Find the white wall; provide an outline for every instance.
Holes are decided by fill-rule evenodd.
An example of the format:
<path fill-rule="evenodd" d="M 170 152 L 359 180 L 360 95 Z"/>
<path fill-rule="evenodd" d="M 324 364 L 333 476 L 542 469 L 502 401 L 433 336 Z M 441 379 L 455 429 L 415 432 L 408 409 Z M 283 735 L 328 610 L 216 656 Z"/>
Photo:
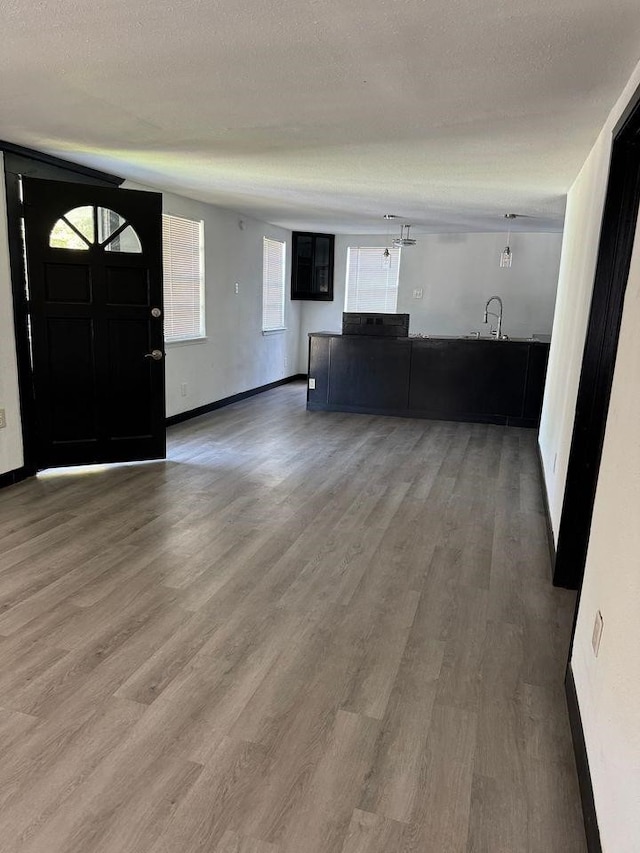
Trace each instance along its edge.
<path fill-rule="evenodd" d="M 603 454 L 598 483 L 586 569 L 572 658 L 572 666 L 577 687 L 604 850 L 613 853 L 636 853 L 640 848 L 640 524 L 640 436 L 638 430 L 640 417 L 640 242 L 637 238 L 627 291 Z M 594 616 L 599 608 L 603 616 L 604 628 L 598 658 L 593 655 L 591 644 Z"/>
<path fill-rule="evenodd" d="M 299 304 L 288 299 L 291 252 L 291 232 L 243 215 L 168 193 L 163 193 L 163 208 L 166 213 L 203 220 L 205 233 L 206 325 L 206 342 L 167 344 L 166 368 L 167 416 L 173 415 L 295 374 L 298 370 Z M 263 335 L 261 330 L 262 310 L 262 256 L 264 235 L 287 243 L 285 320 L 288 331 Z M 181 396 L 181 386 L 187 384 L 187 396 Z M 239 294 L 235 293 L 235 282 L 239 283 Z M 126 182 L 124 188 L 137 186 Z"/>
<path fill-rule="evenodd" d="M 512 233 L 513 266 L 509 269 L 499 268 L 499 255 L 505 244 L 506 234 L 486 233 L 417 236 L 417 246 L 402 249 L 397 312 L 410 313 L 410 332 L 439 335 L 463 335 L 474 329 L 486 334 L 488 328 L 482 324 L 485 301 L 494 294 L 500 295 L 504 303 L 504 333 L 514 337 L 527 337 L 534 333 L 551 334 L 562 237 L 556 233 Z M 340 331 L 344 305 L 347 247 L 355 245 L 384 247 L 384 237 L 337 235 L 336 240 L 334 287 L 334 301 L 330 303 L 303 302 L 301 330 L 301 371 L 306 371 L 306 335 L 312 331 Z M 423 289 L 423 298 L 413 298 L 414 289 Z"/>
<path fill-rule="evenodd" d="M 580 372 L 594 278 L 611 147 L 611 131 L 613 120 L 602 133 L 582 169 L 568 196 L 555 316 L 539 435 L 539 439 L 554 538 L 557 539 L 567 472 Z"/>
<path fill-rule="evenodd" d="M 588 553 L 571 661 L 586 742 L 602 844 L 605 853 L 636 853 L 640 848 L 640 594 L 640 434 L 637 427 L 640 416 L 640 241 L 637 236 L 628 283 L 602 460 L 599 475 Z M 540 435 L 540 443 L 554 527 L 557 532 L 561 510 L 585 332 L 593 282 L 610 155 L 612 130 L 640 82 L 640 64 L 613 110 L 569 195 L 556 313 Z M 603 614 L 604 628 L 598 659 L 594 655 L 590 644 L 596 610 Z"/>
<path fill-rule="evenodd" d="M 3 156 L 0 151 L 0 408 L 5 408 L 6 414 L 7 428 L 0 430 L 0 474 L 17 469 L 23 465 L 23 455 L 20 414 L 13 314 L 12 293 L 7 235 L 6 201 Z"/>

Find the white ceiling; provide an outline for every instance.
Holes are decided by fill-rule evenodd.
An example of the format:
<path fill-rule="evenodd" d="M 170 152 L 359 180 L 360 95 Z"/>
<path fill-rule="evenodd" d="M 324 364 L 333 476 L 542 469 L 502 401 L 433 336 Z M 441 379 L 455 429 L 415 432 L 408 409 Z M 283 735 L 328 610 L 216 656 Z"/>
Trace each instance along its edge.
<path fill-rule="evenodd" d="M 384 212 L 396 213 L 415 225 L 415 233 L 504 229 L 503 213 L 513 211 L 534 217 L 517 223 L 528 230 L 561 229 L 565 194 L 640 56 L 640 7 L 637 0 L 286 0 L 102 0 L 3 0 L 0 12 L 0 138 L 72 159 L 149 185 L 170 189 L 288 227 L 348 233 L 385 233 Z"/>

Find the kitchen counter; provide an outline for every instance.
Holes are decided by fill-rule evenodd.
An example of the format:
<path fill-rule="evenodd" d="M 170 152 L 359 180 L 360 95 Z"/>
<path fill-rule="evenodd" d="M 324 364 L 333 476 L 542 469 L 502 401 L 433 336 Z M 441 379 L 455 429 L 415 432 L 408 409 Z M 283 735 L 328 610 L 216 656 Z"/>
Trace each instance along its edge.
<path fill-rule="evenodd" d="M 539 423 L 549 347 L 549 343 L 538 338 L 501 340 L 439 336 L 390 338 L 318 332 L 309 334 L 309 386 L 307 396 L 307 409 L 356 412 L 537 427 Z"/>

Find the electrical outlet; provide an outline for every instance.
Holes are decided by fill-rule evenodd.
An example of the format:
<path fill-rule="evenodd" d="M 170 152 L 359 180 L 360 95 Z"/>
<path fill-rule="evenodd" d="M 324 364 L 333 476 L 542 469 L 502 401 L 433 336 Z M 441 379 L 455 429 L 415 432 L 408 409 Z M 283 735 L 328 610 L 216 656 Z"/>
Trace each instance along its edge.
<path fill-rule="evenodd" d="M 596 613 L 592 637 L 592 645 L 595 657 L 598 656 L 599 649 L 603 630 L 603 618 L 599 609 Z"/>
<path fill-rule="evenodd" d="M 316 386 L 316 382 L 315 378 L 309 378 L 308 383 L 309 390 L 315 390 Z"/>
<path fill-rule="evenodd" d="M 4 408 L 0 409 L 0 429 L 5 428 L 7 424 L 6 423 L 6 412 Z"/>
<path fill-rule="evenodd" d="M 418 299 L 419 299 L 423 298 L 423 290 L 424 289 L 420 288 L 418 289 L 414 289 L 413 292 L 413 298 Z"/>
<path fill-rule="evenodd" d="M 288 368 L 288 356 L 285 355 L 284 358 L 284 367 L 287 368 Z"/>
<path fill-rule="evenodd" d="M 186 397 L 188 392 L 188 387 L 186 382 L 182 382 L 180 387 L 181 395 L 182 397 Z"/>

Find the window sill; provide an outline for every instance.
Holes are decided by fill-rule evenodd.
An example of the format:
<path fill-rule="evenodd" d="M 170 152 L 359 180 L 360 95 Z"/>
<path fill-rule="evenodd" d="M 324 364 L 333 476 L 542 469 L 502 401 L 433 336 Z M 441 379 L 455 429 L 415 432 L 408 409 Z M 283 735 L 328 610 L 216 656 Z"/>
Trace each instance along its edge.
<path fill-rule="evenodd" d="M 165 347 L 171 349 L 171 348 L 187 346 L 193 344 L 203 344 L 208 341 L 208 337 L 204 337 L 192 338 L 172 340 L 170 341 L 165 341 Z"/>
<path fill-rule="evenodd" d="M 262 330 L 262 335 L 264 336 L 268 336 L 276 334 L 280 334 L 287 331 L 287 327 L 281 327 L 281 328 L 266 330 Z"/>

